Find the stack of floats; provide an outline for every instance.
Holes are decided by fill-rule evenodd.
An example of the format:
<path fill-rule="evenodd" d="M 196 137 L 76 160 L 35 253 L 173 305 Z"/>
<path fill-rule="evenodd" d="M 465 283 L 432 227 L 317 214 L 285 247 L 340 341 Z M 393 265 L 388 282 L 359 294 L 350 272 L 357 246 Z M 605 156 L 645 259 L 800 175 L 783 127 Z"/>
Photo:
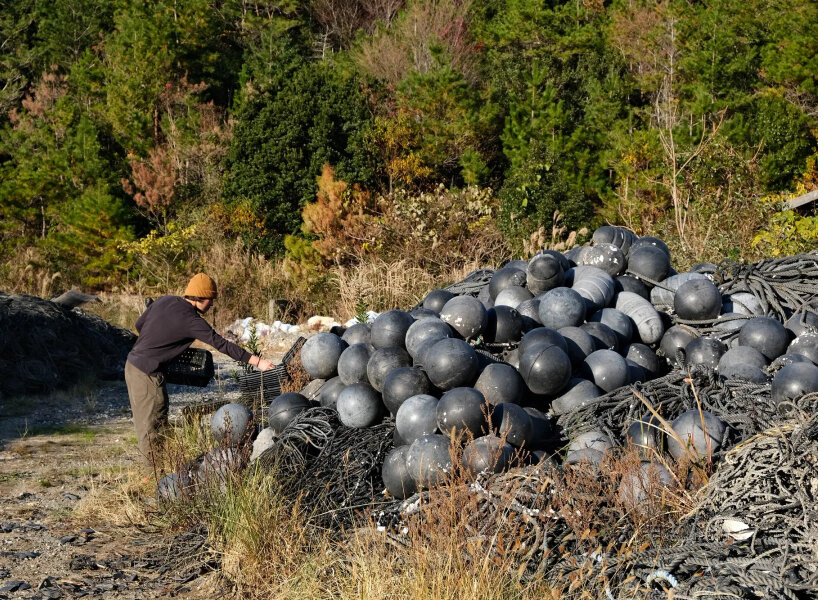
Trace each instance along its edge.
<path fill-rule="evenodd" d="M 458 467 L 472 483 L 470 490 L 496 505 L 498 496 L 486 492 L 522 475 L 545 481 L 578 466 L 604 469 L 606 457 L 633 446 L 643 458 L 646 472 L 661 485 L 672 481 L 668 467 L 681 462 L 715 465 L 716 475 L 735 464 L 730 458 L 771 430 L 802 431 L 818 404 L 818 253 L 750 264 L 699 264 L 683 274 L 673 271 L 668 247 L 656 237 L 639 237 L 620 227 L 603 227 L 594 232 L 592 244 L 562 253 L 546 249 L 527 261 L 513 260 L 495 271 L 481 270 L 447 289 L 432 290 L 414 310 L 384 312 L 372 322 L 355 324 L 341 334 L 319 333 L 306 341 L 300 351 L 301 364 L 314 381 L 300 393 L 285 393 L 272 400 L 265 414 L 268 426 L 258 436 L 255 454 L 262 466 L 283 465 L 294 474 L 293 488 L 310 489 L 323 514 L 344 516 L 323 525 L 353 526 L 353 506 L 377 507 L 395 522 L 410 518 L 419 497 L 432 501 L 435 491 Z M 754 549 L 745 545 L 727 550 L 755 578 L 756 588 L 723 581 L 724 592 L 740 598 L 771 594 L 776 581 L 789 591 L 780 597 L 800 597 L 799 589 L 816 574 L 801 564 L 784 587 L 783 574 L 769 575 L 769 560 L 753 563 Z M 526 574 L 541 573 L 555 561 L 550 534 L 537 536 L 542 548 L 526 547 Z M 799 432 L 801 480 L 818 482 L 818 470 L 802 457 L 815 454 L 814 437 Z M 706 560 L 726 552 L 697 538 L 699 552 L 685 557 L 700 583 Z M 513 499 L 530 525 L 532 512 L 548 508 L 545 486 L 536 494 Z M 817 498 L 798 498 L 802 511 L 788 500 L 789 522 L 808 522 Z M 747 523 L 753 507 L 742 505 L 748 517 L 721 517 L 724 528 L 740 522 L 757 535 L 764 523 Z M 680 565 L 679 558 L 654 552 L 654 565 Z M 348 459 L 355 443 L 366 450 L 360 465 Z M 216 414 L 213 432 L 225 439 L 226 421 Z M 798 530 L 802 540 L 818 535 L 815 525 Z M 712 498 L 719 496 L 709 488 L 708 519 L 716 519 Z M 642 583 L 658 580 L 653 569 L 638 574 Z M 601 568 L 612 568 L 616 559 L 596 556 Z M 696 538 L 688 523 L 684 539 Z M 719 596 L 719 582 L 706 589 Z M 742 540 L 742 532 L 732 532 L 732 540 Z M 169 498 L 183 489 L 171 486 Z M 789 442 L 779 440 L 783 453 Z"/>

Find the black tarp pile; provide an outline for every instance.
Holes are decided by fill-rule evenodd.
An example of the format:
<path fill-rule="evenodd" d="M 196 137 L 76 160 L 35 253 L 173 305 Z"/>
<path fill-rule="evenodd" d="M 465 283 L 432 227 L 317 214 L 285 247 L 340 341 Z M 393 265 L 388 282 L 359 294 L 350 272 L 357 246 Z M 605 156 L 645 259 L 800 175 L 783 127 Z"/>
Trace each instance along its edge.
<path fill-rule="evenodd" d="M 0 293 L 0 394 L 11 396 L 29 393 L 40 393 L 68 387 L 85 377 L 94 376 L 103 379 L 122 379 L 127 354 L 137 338 L 132 332 L 113 326 L 98 316 L 85 313 L 78 309 L 69 309 L 54 302 L 29 295 Z"/>

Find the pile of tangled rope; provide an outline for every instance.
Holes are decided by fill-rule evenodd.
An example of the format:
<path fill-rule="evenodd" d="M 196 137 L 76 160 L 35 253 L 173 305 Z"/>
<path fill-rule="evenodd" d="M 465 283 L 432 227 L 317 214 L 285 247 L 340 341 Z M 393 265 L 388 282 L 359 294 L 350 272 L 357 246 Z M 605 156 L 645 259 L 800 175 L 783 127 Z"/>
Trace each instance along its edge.
<path fill-rule="evenodd" d="M 378 505 L 391 503 L 381 494 L 382 486 L 380 470 L 387 452 L 391 449 L 394 422 L 388 421 L 371 428 L 361 429 L 342 426 L 335 409 L 315 407 L 302 412 L 285 430 L 273 446 L 260 455 L 258 462 L 261 468 L 274 472 L 281 481 L 283 491 L 291 497 L 298 498 L 310 515 L 310 524 L 319 528 L 339 531 L 351 528 Z"/>
<path fill-rule="evenodd" d="M 784 321 L 790 316 L 818 311 L 818 252 L 747 264 L 725 261 L 711 273 L 711 277 L 724 297 L 740 293 L 751 294 L 759 303 L 765 315 Z M 737 329 L 729 326 L 730 321 L 748 319 L 755 315 L 737 315 L 701 321 L 682 319 L 673 314 L 674 324 L 691 328 L 698 335 L 704 335 L 726 342 L 738 335 Z"/>
<path fill-rule="evenodd" d="M 104 379 L 122 378 L 127 355 L 136 339 L 132 332 L 111 325 L 98 316 L 84 313 L 78 309 L 71 309 L 54 302 L 33 296 L 20 294 L 9 295 L 0 291 L 0 394 L 11 396 L 28 393 L 48 392 L 75 384 L 82 376 L 94 376 Z"/>

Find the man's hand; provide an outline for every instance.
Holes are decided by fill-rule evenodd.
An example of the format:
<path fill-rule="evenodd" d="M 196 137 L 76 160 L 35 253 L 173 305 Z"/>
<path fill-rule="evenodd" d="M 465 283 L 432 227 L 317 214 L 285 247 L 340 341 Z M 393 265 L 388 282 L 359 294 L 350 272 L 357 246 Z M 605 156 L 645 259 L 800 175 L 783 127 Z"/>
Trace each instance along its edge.
<path fill-rule="evenodd" d="M 262 358 L 256 355 L 252 355 L 248 362 L 251 366 L 255 366 L 261 371 L 266 371 L 271 369 L 275 366 L 272 362 Z"/>

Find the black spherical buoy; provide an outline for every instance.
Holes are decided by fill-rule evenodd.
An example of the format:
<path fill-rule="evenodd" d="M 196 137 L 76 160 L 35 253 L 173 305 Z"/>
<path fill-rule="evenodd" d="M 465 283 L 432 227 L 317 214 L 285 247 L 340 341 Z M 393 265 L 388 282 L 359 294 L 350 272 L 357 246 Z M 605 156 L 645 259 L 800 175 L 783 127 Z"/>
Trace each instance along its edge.
<path fill-rule="evenodd" d="M 683 413 L 672 422 L 671 426 L 672 430 L 667 437 L 668 451 L 678 461 L 685 457 L 696 459 L 700 457 L 711 458 L 714 453 L 720 450 L 726 430 L 726 424 L 710 412 L 693 409 Z"/>
<path fill-rule="evenodd" d="M 590 321 L 581 325 L 580 328 L 591 336 L 595 344 L 597 349 L 602 349 L 615 350 L 619 348 L 620 342 L 619 336 L 606 324 L 594 321 Z"/>
<path fill-rule="evenodd" d="M 554 399 L 551 404 L 551 410 L 556 415 L 561 415 L 591 404 L 604 393 L 598 386 L 591 381 L 581 378 L 572 378 L 563 392 L 562 395 Z"/>
<path fill-rule="evenodd" d="M 615 278 L 615 293 L 617 294 L 624 291 L 634 293 L 650 302 L 650 289 L 644 282 L 629 275 L 623 275 Z"/>
<path fill-rule="evenodd" d="M 633 422 L 626 432 L 626 439 L 629 444 L 637 447 L 640 455 L 646 457 L 656 453 L 661 453 L 666 437 L 659 420 L 654 415 L 649 415 Z"/>
<path fill-rule="evenodd" d="M 241 404 L 237 403 L 229 403 L 219 408 L 213 415 L 211 419 L 211 431 L 217 442 L 221 444 L 236 445 L 240 443 L 247 435 L 251 426 L 253 418 L 253 414 L 248 408 Z"/>
<path fill-rule="evenodd" d="M 701 337 L 691 340 L 685 349 L 686 357 L 686 362 L 688 366 L 697 365 L 702 365 L 709 368 L 714 369 L 718 366 L 720 360 L 727 350 L 726 345 L 718 339 L 706 337 Z"/>
<path fill-rule="evenodd" d="M 506 402 L 519 403 L 524 393 L 524 383 L 518 371 L 510 365 L 501 363 L 487 365 L 483 370 L 474 385 L 475 389 L 482 393 L 488 404 L 495 405 Z"/>
<path fill-rule="evenodd" d="M 789 333 L 780 322 L 775 319 L 767 317 L 757 317 L 746 321 L 739 331 L 739 345 L 754 347 L 769 360 L 773 360 L 785 352 L 790 341 Z"/>
<path fill-rule="evenodd" d="M 457 296 L 446 303 L 440 313 L 440 318 L 447 323 L 462 337 L 467 340 L 478 337 L 485 329 L 487 322 L 487 309 L 479 300 L 470 296 Z"/>
<path fill-rule="evenodd" d="M 406 454 L 409 448 L 408 444 L 393 448 L 385 457 L 381 470 L 382 478 L 385 486 L 390 496 L 399 499 L 404 499 L 412 495 L 418 490 L 414 480 L 409 473 L 406 466 Z"/>
<path fill-rule="evenodd" d="M 631 250 L 628 259 L 628 270 L 629 274 L 649 281 L 658 282 L 662 281 L 667 278 L 670 268 L 670 261 L 669 254 L 657 246 L 646 244 Z"/>
<path fill-rule="evenodd" d="M 529 440 L 529 449 L 539 449 L 551 447 L 560 438 L 553 424 L 545 414 L 536 408 L 532 407 L 524 407 L 524 409 L 532 419 L 532 428 Z"/>
<path fill-rule="evenodd" d="M 643 236 L 645 237 L 640 237 L 633 242 L 629 251 L 629 256 L 637 249 L 642 247 L 649 246 L 655 247 L 661 250 L 670 257 L 670 251 L 666 243 L 659 238 L 652 236 Z"/>
<path fill-rule="evenodd" d="M 573 276 L 572 289 L 585 299 L 586 312 L 593 312 L 609 305 L 613 298 L 615 291 L 615 283 L 613 277 L 604 271 L 594 266 L 580 265 L 570 271 L 565 277 Z"/>
<path fill-rule="evenodd" d="M 422 304 L 424 308 L 432 310 L 438 313 L 440 313 L 444 305 L 456 295 L 454 293 L 444 289 L 434 289 L 428 293 L 424 299 Z"/>
<path fill-rule="evenodd" d="M 520 315 L 522 322 L 522 334 L 541 326 L 539 315 L 539 308 L 540 300 L 536 297 L 523 302 L 517 306 L 517 310 Z"/>
<path fill-rule="evenodd" d="M 645 503 L 659 496 L 663 488 L 670 486 L 674 480 L 673 475 L 662 463 L 646 461 L 640 463 L 638 471 L 625 473 L 620 481 L 618 497 L 620 502 L 631 512 L 635 512 L 645 515 L 646 511 Z"/>
<path fill-rule="evenodd" d="M 457 339 L 443 339 L 434 344 L 426 353 L 424 368 L 431 383 L 441 389 L 446 390 L 458 387 L 471 385 L 475 380 L 478 374 L 479 362 L 476 352 L 467 342 Z"/>
<path fill-rule="evenodd" d="M 342 423 L 348 427 L 364 428 L 369 427 L 379 422 L 383 415 L 384 408 L 380 393 L 367 383 L 353 383 L 342 390 L 337 398 L 336 409 Z"/>
<path fill-rule="evenodd" d="M 487 324 L 483 336 L 484 342 L 495 343 L 507 343 L 519 340 L 522 334 L 523 320 L 521 316 L 517 310 L 508 306 L 495 304 L 495 306 L 487 311 Z"/>
<path fill-rule="evenodd" d="M 625 357 L 633 361 L 644 368 L 647 374 L 650 378 L 654 378 L 658 376 L 661 369 L 659 359 L 655 352 L 646 345 L 639 343 L 633 343 L 628 346 L 625 351 Z"/>
<path fill-rule="evenodd" d="M 533 298 L 533 294 L 526 288 L 519 286 L 510 286 L 501 291 L 494 300 L 494 306 L 505 306 L 513 308 L 517 308 L 520 304 Z"/>
<path fill-rule="evenodd" d="M 702 263 L 698 263 L 692 266 L 689 270 L 690 272 L 705 273 L 715 273 L 720 268 L 716 264 L 708 262 L 704 262 Z"/>
<path fill-rule="evenodd" d="M 468 435 L 474 438 L 487 434 L 487 424 L 486 417 L 488 413 L 488 405 L 482 393 L 475 388 L 467 387 L 459 387 L 447 391 L 441 398 L 436 408 L 437 420 L 437 426 L 444 435 L 454 436 L 455 440 L 464 435 Z"/>
<path fill-rule="evenodd" d="M 425 435 L 437 433 L 437 407 L 439 400 L 433 396 L 426 394 L 419 394 L 407 398 L 398 409 L 396 415 L 396 428 L 401 438 L 408 444 Z"/>
<path fill-rule="evenodd" d="M 409 328 L 414 322 L 414 318 L 407 312 L 399 310 L 390 310 L 379 315 L 371 324 L 371 344 L 377 349 L 388 347 L 395 347 L 404 348 L 406 333 Z"/>
<path fill-rule="evenodd" d="M 604 453 L 612 449 L 614 445 L 612 441 L 608 435 L 601 431 L 594 430 L 579 435 L 572 440 L 568 447 L 568 453 L 579 451 L 585 449 L 593 450 Z"/>
<path fill-rule="evenodd" d="M 545 343 L 538 343 L 533 345 L 521 354 L 519 371 L 528 388 L 535 394 L 551 395 L 559 393 L 567 384 L 571 377 L 572 366 L 570 359 L 565 351 L 557 345 L 549 345 Z"/>
<path fill-rule="evenodd" d="M 810 311 L 808 312 L 798 312 L 792 316 L 786 321 L 785 326 L 791 333 L 793 338 L 808 332 L 818 332 L 818 313 Z"/>
<path fill-rule="evenodd" d="M 432 389 L 429 379 L 424 371 L 411 367 L 402 367 L 391 371 L 385 380 L 382 394 L 385 407 L 395 416 L 401 405 L 407 398 L 420 394 L 429 394 Z"/>
<path fill-rule="evenodd" d="M 707 279 L 692 279 L 680 285 L 674 296 L 674 309 L 679 318 L 690 320 L 704 320 L 715 319 L 720 314 L 722 307 L 722 298 L 717 286 Z"/>
<path fill-rule="evenodd" d="M 739 365 L 748 365 L 753 366 L 759 369 L 764 369 L 768 363 L 767 359 L 756 349 L 748 346 L 737 346 L 728 350 L 719 358 L 718 369 L 723 374 L 723 370 L 735 367 Z"/>
<path fill-rule="evenodd" d="M 356 323 L 347 328 L 341 338 L 350 346 L 357 344 L 370 344 L 371 338 L 370 323 Z"/>
<path fill-rule="evenodd" d="M 192 494 L 193 482 L 189 476 L 185 473 L 169 473 L 161 478 L 157 484 L 156 493 L 156 499 L 161 504 L 168 504 L 183 501 Z"/>
<path fill-rule="evenodd" d="M 571 361 L 573 367 L 576 368 L 582 364 L 587 356 L 597 349 L 595 340 L 590 334 L 580 327 L 564 327 L 559 330 L 560 335 L 562 335 L 566 343 L 566 351 Z"/>
<path fill-rule="evenodd" d="M 622 274 L 625 270 L 627 263 L 625 255 L 620 248 L 615 245 L 604 243 L 592 246 L 582 257 L 579 264 L 596 267 L 600 269 L 609 275 L 614 277 Z"/>
<path fill-rule="evenodd" d="M 527 287 L 533 294 L 538 295 L 562 285 L 564 278 L 564 272 L 563 267 L 558 258 L 550 254 L 537 254 L 529 262 L 527 272 Z"/>
<path fill-rule="evenodd" d="M 452 467 L 451 452 L 451 445 L 448 437 L 438 434 L 431 434 L 419 438 L 412 443 L 406 453 L 406 469 L 415 482 L 418 490 L 434 487 L 443 481 L 450 472 Z"/>
<path fill-rule="evenodd" d="M 525 353 L 529 349 L 536 345 L 545 343 L 547 345 L 555 345 L 564 351 L 567 351 L 567 342 L 563 336 L 556 330 L 546 327 L 538 327 L 526 333 L 522 338 L 518 347 L 521 354 Z"/>
<path fill-rule="evenodd" d="M 674 326 L 667 329 L 662 337 L 660 344 L 660 349 L 663 355 L 674 365 L 678 364 L 677 359 L 677 354 L 678 350 L 684 350 L 689 343 L 696 337 L 690 328 L 679 326 Z"/>
<path fill-rule="evenodd" d="M 505 403 L 495 406 L 492 412 L 491 419 L 493 425 L 498 431 L 499 436 L 513 446 L 518 447 L 525 445 L 529 442 L 531 436 L 533 424 L 530 415 L 519 405 L 509 403 Z"/>
<path fill-rule="evenodd" d="M 384 384 L 385 380 L 389 373 L 395 369 L 403 367 L 411 367 L 412 363 L 412 359 L 404 348 L 391 347 L 385 348 L 377 349 L 371 356 L 367 365 L 367 377 L 371 385 L 378 391 L 383 392 Z"/>
<path fill-rule="evenodd" d="M 348 344 L 335 334 L 329 333 L 319 333 L 305 341 L 301 350 L 301 358 L 302 366 L 312 378 L 323 379 L 328 379 L 337 374 L 337 364 L 342 352 L 347 348 Z"/>
<path fill-rule="evenodd" d="M 544 326 L 554 329 L 571 326 L 578 326 L 584 322 L 586 313 L 586 304 L 584 298 L 577 292 L 570 288 L 564 287 L 558 287 L 547 292 L 540 297 L 539 313 L 540 321 Z"/>
<path fill-rule="evenodd" d="M 818 333 L 812 332 L 804 332 L 792 341 L 786 351 L 788 353 L 795 354 L 799 354 L 807 358 L 813 363 L 818 364 Z"/>
<path fill-rule="evenodd" d="M 606 350 L 598 350 L 589 355 L 584 361 L 583 374 L 586 378 L 594 382 L 598 387 L 606 392 L 610 392 L 622 386 L 627 384 L 629 377 L 627 364 L 625 360 L 622 356 L 611 350 Z"/>
<path fill-rule="evenodd" d="M 548 255 L 554 257 L 559 263 L 562 268 L 563 272 L 565 272 L 577 265 L 571 261 L 562 253 L 558 251 L 549 249 L 544 249 L 537 254 Z"/>
<path fill-rule="evenodd" d="M 439 314 L 435 311 L 421 307 L 417 307 L 410 310 L 410 315 L 417 321 L 430 318 L 439 319 Z"/>
<path fill-rule="evenodd" d="M 327 381 L 326 381 L 319 392 L 318 397 L 319 404 L 323 407 L 336 408 L 338 395 L 346 386 L 340 378 L 337 376 Z"/>
<path fill-rule="evenodd" d="M 298 393 L 292 392 L 287 392 L 273 399 L 268 408 L 268 418 L 269 426 L 274 430 L 276 434 L 280 434 L 293 419 L 303 411 L 310 407 L 310 402 L 306 397 Z"/>
<path fill-rule="evenodd" d="M 615 334 L 618 341 L 617 348 L 625 348 L 630 342 L 633 335 L 633 325 L 631 319 L 624 313 L 614 308 L 604 308 L 592 314 L 589 319 L 590 322 L 598 322 L 608 326 Z"/>
<path fill-rule="evenodd" d="M 636 240 L 635 234 L 631 231 L 623 227 L 604 225 L 597 228 L 592 235 L 592 241 L 594 245 L 605 244 L 612 244 L 621 249 L 626 254 L 632 245 Z"/>
<path fill-rule="evenodd" d="M 760 301 L 752 294 L 744 292 L 739 292 L 723 298 L 722 313 L 734 313 L 751 316 L 764 316 L 764 309 Z"/>
<path fill-rule="evenodd" d="M 465 470 L 473 477 L 482 472 L 498 473 L 504 471 L 510 464 L 514 456 L 515 450 L 510 444 L 493 435 L 486 435 L 475 439 L 465 446 L 463 453 L 462 463 Z"/>
<path fill-rule="evenodd" d="M 631 384 L 639 382 L 644 382 L 649 380 L 646 370 L 642 366 L 628 358 L 624 358 L 627 365 L 628 373 L 628 383 Z"/>
<path fill-rule="evenodd" d="M 792 364 L 781 368 L 775 375 L 772 381 L 772 399 L 778 404 L 784 401 L 792 400 L 806 394 L 818 391 L 818 366 L 808 362 Z"/>
<path fill-rule="evenodd" d="M 719 369 L 719 375 L 724 379 L 733 379 L 762 384 L 768 382 L 768 377 L 764 371 L 755 365 L 747 364 L 735 364 Z"/>
<path fill-rule="evenodd" d="M 489 284 L 489 293 L 491 298 L 496 300 L 496 298 L 500 292 L 509 287 L 514 286 L 524 287 L 526 283 L 526 271 L 515 267 L 506 266 L 494 272 Z"/>
<path fill-rule="evenodd" d="M 775 363 L 780 367 L 786 366 L 790 364 L 803 363 L 813 363 L 809 359 L 800 354 L 786 353 L 776 358 Z"/>
<path fill-rule="evenodd" d="M 367 373 L 367 367 L 370 359 L 375 350 L 371 344 L 358 343 L 360 344 L 354 344 L 346 348 L 339 357 L 337 370 L 339 376 L 345 385 L 362 382 L 369 383 Z"/>
<path fill-rule="evenodd" d="M 450 326 L 438 318 L 428 318 L 417 321 L 411 325 L 407 331 L 405 339 L 405 348 L 413 359 L 417 359 L 420 346 L 427 340 L 438 340 L 451 337 L 455 334 Z"/>

